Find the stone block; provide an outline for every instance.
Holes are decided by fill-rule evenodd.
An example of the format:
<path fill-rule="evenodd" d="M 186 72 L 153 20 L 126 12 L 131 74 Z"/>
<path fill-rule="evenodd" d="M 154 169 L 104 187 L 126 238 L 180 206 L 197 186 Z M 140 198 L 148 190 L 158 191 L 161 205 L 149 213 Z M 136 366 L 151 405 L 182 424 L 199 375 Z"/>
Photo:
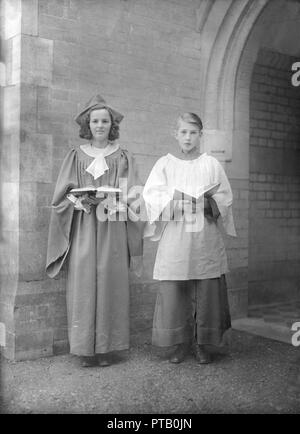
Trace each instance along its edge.
<path fill-rule="evenodd" d="M 27 318 L 23 320 L 21 320 L 17 317 L 16 316 L 15 323 L 15 332 L 17 336 L 19 333 L 24 334 L 34 333 L 41 330 L 46 329 L 50 329 L 54 327 L 55 325 L 55 319 L 51 317 L 47 317 L 40 319 L 35 319 Z"/>
<path fill-rule="evenodd" d="M 43 232 L 30 231 L 20 231 L 20 245 L 19 272 L 20 280 L 43 280 L 45 277 L 45 271 L 47 244 L 47 233 Z"/>
<path fill-rule="evenodd" d="M 265 281 L 261 281 L 249 282 L 249 305 L 262 304 L 269 303 L 271 299 L 273 303 L 278 302 L 294 299 L 296 299 L 299 293 L 298 284 L 298 279 L 292 279 L 290 278 L 286 279 L 281 279 Z"/>
<path fill-rule="evenodd" d="M 55 40 L 63 41 L 73 43 L 79 43 L 81 34 L 79 25 L 76 20 L 67 19 L 59 17 L 52 16 L 44 14 L 41 14 L 39 18 L 39 36 L 44 39 Z"/>
<path fill-rule="evenodd" d="M 81 57 L 78 46 L 74 44 L 61 41 L 54 41 L 53 60 L 53 69 L 54 73 L 60 75 L 64 75 L 65 71 L 75 69 L 73 70 L 80 69 L 80 63 Z M 91 53 L 91 63 L 94 57 L 99 54 L 96 51 Z M 94 62 L 97 61 L 97 56 Z M 98 65 L 93 64 L 97 67 Z M 101 69 L 98 73 L 102 71 Z"/>
<path fill-rule="evenodd" d="M 53 195 L 54 191 L 54 187 L 51 183 L 41 182 L 37 182 L 36 184 L 35 182 L 36 190 L 36 206 L 39 207 L 50 207 L 51 205 Z"/>
<path fill-rule="evenodd" d="M 23 83 L 31 84 L 33 85 L 48 86 L 52 85 L 53 54 L 53 41 L 39 37 L 23 35 L 21 43 L 22 57 L 22 64 L 21 79 Z"/>
<path fill-rule="evenodd" d="M 5 338 L 6 344 L 4 348 L 3 353 L 4 357 L 10 360 L 14 360 L 15 358 L 15 336 L 14 332 L 8 331 L 6 328 L 6 336 Z"/>
<path fill-rule="evenodd" d="M 14 141 L 15 139 L 18 144 L 18 134 L 20 126 L 20 85 L 16 86 L 10 86 L 3 89 L 3 97 L 4 101 L 3 106 L 3 133 L 12 136 Z"/>
<path fill-rule="evenodd" d="M 234 291 L 238 288 L 244 287 L 247 285 L 248 279 L 248 267 L 243 267 L 241 268 L 235 268 L 231 270 L 230 271 L 226 276 L 227 286 L 230 290 Z"/>
<path fill-rule="evenodd" d="M 2 5 L 3 9 L 3 31 L 4 39 L 8 39 L 20 34 L 21 30 L 22 5 L 22 0 L 4 0 Z"/>
<path fill-rule="evenodd" d="M 32 85 L 22 84 L 21 89 L 21 96 L 20 94 L 21 100 L 20 112 L 21 128 L 21 142 L 25 140 L 27 132 L 28 133 L 36 131 L 37 123 L 37 92 L 36 87 Z"/>
<path fill-rule="evenodd" d="M 52 156 L 52 136 L 47 134 L 27 133 L 27 131 L 23 136 L 23 142 L 20 151 L 20 174 L 22 182 L 52 182 L 52 170 L 51 166 Z"/>
<path fill-rule="evenodd" d="M 21 81 L 21 35 L 17 35 L 12 38 L 12 44 L 11 65 L 11 69 L 8 84 L 11 85 L 19 85 Z"/>
<path fill-rule="evenodd" d="M 14 310 L 13 301 L 14 303 L 13 297 L 7 297 L 3 294 L 1 294 L 0 303 L 0 315 L 1 321 L 4 325 L 4 331 L 5 335 L 9 332 L 13 332 L 14 330 Z M 3 330 L 0 332 L 3 333 Z"/>
<path fill-rule="evenodd" d="M 2 216 L 1 229 L 4 231 L 18 231 L 19 217 L 19 210 L 18 206 L 19 196 L 19 186 L 18 182 L 3 182 L 1 188 L 1 198 L 2 196 L 1 211 Z"/>
<path fill-rule="evenodd" d="M 47 355 L 52 355 L 53 337 L 53 330 L 41 330 L 33 333 L 27 334 L 20 334 L 16 336 L 16 350 L 17 360 L 20 360 L 20 357 L 23 352 L 38 351 L 42 354 Z"/>
<path fill-rule="evenodd" d="M 36 183 L 31 183 L 27 182 L 20 185 L 20 200 L 19 209 L 20 211 L 19 226 L 21 230 L 32 230 L 32 231 L 36 229 L 37 207 L 36 203 L 37 199 L 36 187 Z"/>
<path fill-rule="evenodd" d="M 18 297 L 25 295 L 29 295 L 40 296 L 39 300 L 44 301 L 47 299 L 50 303 L 54 303 L 57 293 L 63 293 L 65 296 L 65 277 L 63 271 L 59 277 L 60 278 L 53 279 L 47 278 L 46 276 L 44 280 L 33 281 L 35 280 L 29 281 L 19 281 L 18 288 Z M 21 305 L 25 303 L 23 299 L 19 299 Z M 42 294 L 46 294 L 45 298 L 41 293 Z M 32 304 L 32 298 L 30 302 Z M 52 294 L 52 297 L 49 296 Z"/>
<path fill-rule="evenodd" d="M 247 287 L 240 287 L 242 288 L 237 288 L 233 290 L 231 288 L 228 292 L 228 297 L 230 309 L 231 317 L 233 319 L 241 318 L 247 316 L 248 308 L 248 291 Z"/>
<path fill-rule="evenodd" d="M 37 0 L 23 0 L 22 3 L 22 15 L 21 24 L 22 34 L 30 35 L 33 36 L 37 36 L 38 34 L 38 7 L 39 1 Z"/>
<path fill-rule="evenodd" d="M 53 355 L 61 355 L 69 353 L 70 349 L 69 347 L 69 343 L 67 339 L 63 340 L 55 340 L 53 346 Z"/>
<path fill-rule="evenodd" d="M 64 318 L 64 325 L 59 326 L 61 327 L 56 326 L 54 329 L 54 340 L 55 342 L 59 341 L 63 341 L 63 340 L 67 341 L 68 339 L 68 333 L 67 322 L 67 318 Z"/>
<path fill-rule="evenodd" d="M 18 230 L 3 231 L 2 236 L 2 244 L 0 252 L 1 274 L 1 281 L 2 291 L 4 290 L 6 283 L 11 289 L 13 294 L 13 290 L 12 283 L 17 279 L 17 275 L 19 268 L 19 234 Z"/>
<path fill-rule="evenodd" d="M 15 307 L 18 308 L 26 307 L 29 313 L 34 319 L 39 318 L 38 312 L 39 306 L 48 306 L 47 310 L 49 311 L 52 316 L 53 311 L 53 307 L 57 298 L 59 294 L 53 292 L 47 293 L 43 292 L 31 293 L 19 294 L 19 291 L 15 300 Z M 42 281 L 40 281 L 39 285 L 42 285 Z"/>
<path fill-rule="evenodd" d="M 226 164 L 226 173 L 229 178 L 241 178 L 247 179 L 249 176 L 249 136 L 247 131 L 240 130 L 236 130 L 233 135 L 232 152 L 232 161 Z"/>
<path fill-rule="evenodd" d="M 65 4 L 66 2 L 65 1 L 57 0 L 49 0 L 45 1 L 39 2 L 39 11 L 41 14 L 45 14 L 54 16 L 59 17 L 63 17 L 64 15 Z"/>
<path fill-rule="evenodd" d="M 66 90 L 58 88 L 52 88 L 51 91 L 51 96 L 52 100 L 67 101 L 69 101 L 69 98 L 70 92 Z"/>

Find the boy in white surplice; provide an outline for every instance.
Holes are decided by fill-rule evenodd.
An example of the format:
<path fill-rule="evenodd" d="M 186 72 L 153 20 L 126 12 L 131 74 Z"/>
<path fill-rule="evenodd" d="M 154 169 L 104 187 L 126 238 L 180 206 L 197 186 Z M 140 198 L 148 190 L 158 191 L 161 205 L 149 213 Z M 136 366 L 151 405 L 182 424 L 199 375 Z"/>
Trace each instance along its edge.
<path fill-rule="evenodd" d="M 210 363 L 211 357 L 204 345 L 220 345 L 224 332 L 231 327 L 225 274 L 228 270 L 225 248 L 221 232 L 223 228 L 228 235 L 236 236 L 232 213 L 232 192 L 229 182 L 222 166 L 214 157 L 200 152 L 200 142 L 203 126 L 200 118 L 195 113 L 185 113 L 179 117 L 175 137 L 179 145 L 179 152 L 161 157 L 154 166 L 146 183 L 143 194 L 152 231 L 147 230 L 154 240 L 159 240 L 153 278 L 162 281 L 157 297 L 154 316 L 152 341 L 154 345 L 163 346 L 177 345 L 176 351 L 169 360 L 174 363 L 180 363 L 187 353 L 192 334 L 190 329 L 192 324 L 196 358 L 199 363 Z"/>

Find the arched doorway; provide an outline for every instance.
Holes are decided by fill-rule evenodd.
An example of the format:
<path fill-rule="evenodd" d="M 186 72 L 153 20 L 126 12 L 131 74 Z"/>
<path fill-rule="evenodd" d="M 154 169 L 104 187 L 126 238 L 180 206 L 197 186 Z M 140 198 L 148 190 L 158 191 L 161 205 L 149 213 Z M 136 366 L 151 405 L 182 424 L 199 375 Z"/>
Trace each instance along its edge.
<path fill-rule="evenodd" d="M 299 27 L 300 8 L 298 2 L 283 3 L 278 1 L 269 3 L 253 28 L 244 50 L 239 67 L 236 85 L 238 91 L 247 95 L 249 127 L 249 249 L 248 318 L 242 327 L 267 337 L 291 342 L 291 325 L 300 318 L 299 303 L 299 204 L 300 192 L 299 151 L 300 91 L 291 85 L 292 65 L 300 55 L 300 39 L 295 37 Z M 237 122 L 242 106 L 246 110 L 247 101 L 243 103 L 238 96 L 236 108 Z"/>
<path fill-rule="evenodd" d="M 299 177 L 298 103 L 298 90 L 291 87 L 291 65 L 300 52 L 299 37 L 296 37 L 299 26 L 299 2 L 262 1 L 234 2 L 205 2 L 208 13 L 207 19 L 200 29 L 202 33 L 203 50 L 207 52 L 206 74 L 203 83 L 203 94 L 205 99 L 204 122 L 208 126 L 205 148 L 222 161 L 230 178 L 235 195 L 235 207 L 234 212 L 237 224 L 238 239 L 230 242 L 228 246 L 229 258 L 233 271 L 229 276 L 229 287 L 234 288 L 230 293 L 233 310 L 241 318 L 234 323 L 236 327 L 290 342 L 289 324 L 298 316 L 297 305 L 299 294 L 297 263 L 299 259 Z M 291 305 L 279 306 L 274 310 L 274 304 L 291 302 Z M 214 35 L 212 31 L 213 22 L 216 26 Z M 286 115 L 288 122 L 282 122 Z"/>

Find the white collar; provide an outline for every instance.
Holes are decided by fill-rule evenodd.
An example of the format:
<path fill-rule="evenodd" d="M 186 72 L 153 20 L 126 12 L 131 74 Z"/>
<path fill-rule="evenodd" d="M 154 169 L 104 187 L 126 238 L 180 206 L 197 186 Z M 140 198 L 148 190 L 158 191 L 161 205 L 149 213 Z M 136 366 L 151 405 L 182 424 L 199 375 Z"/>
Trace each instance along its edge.
<path fill-rule="evenodd" d="M 96 158 L 100 155 L 107 156 L 111 154 L 116 151 L 119 147 L 119 143 L 115 143 L 109 142 L 107 146 L 104 148 L 98 148 L 94 146 L 89 143 L 84 145 L 80 145 L 81 150 L 86 154 L 91 157 Z"/>
<path fill-rule="evenodd" d="M 113 153 L 120 148 L 118 143 L 112 143 L 114 144 L 109 143 L 105 148 L 98 148 L 94 147 L 90 144 L 82 145 L 80 147 L 83 152 L 88 155 L 94 158 L 92 162 L 86 169 L 87 172 L 91 174 L 94 178 L 94 180 L 98 179 L 101 176 L 109 169 L 106 162 L 105 157 Z"/>

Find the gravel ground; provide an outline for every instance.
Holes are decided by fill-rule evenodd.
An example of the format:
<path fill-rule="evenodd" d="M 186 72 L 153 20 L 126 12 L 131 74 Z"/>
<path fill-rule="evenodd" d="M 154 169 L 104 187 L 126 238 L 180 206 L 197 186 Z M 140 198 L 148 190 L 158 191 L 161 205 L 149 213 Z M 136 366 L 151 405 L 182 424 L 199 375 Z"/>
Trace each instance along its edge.
<path fill-rule="evenodd" d="M 143 414 L 147 413 L 170 414 L 229 413 L 300 413 L 300 356 L 299 349 L 286 344 L 240 332 L 232 331 L 229 349 L 214 354 L 215 362 L 209 365 L 197 365 L 192 355 L 179 365 L 173 365 L 168 362 L 169 351 L 163 351 L 146 344 L 133 347 L 130 351 L 114 356 L 114 364 L 108 367 L 81 368 L 75 356 L 67 355 L 45 358 L 32 361 L 16 362 L 2 361 L 2 413 L 8 414 L 27 413 L 41 414 L 84 413 L 117 414 Z"/>

